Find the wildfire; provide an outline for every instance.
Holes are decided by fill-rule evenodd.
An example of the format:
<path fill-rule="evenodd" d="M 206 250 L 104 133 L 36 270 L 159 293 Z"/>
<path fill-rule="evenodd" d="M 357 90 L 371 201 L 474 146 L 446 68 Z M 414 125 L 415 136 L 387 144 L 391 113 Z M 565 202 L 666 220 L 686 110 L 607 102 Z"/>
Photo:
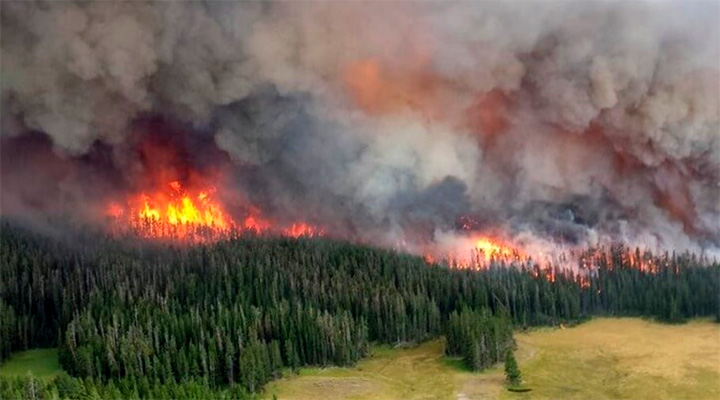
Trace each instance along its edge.
<path fill-rule="evenodd" d="M 113 202 L 108 206 L 107 214 L 116 220 L 117 224 L 124 224 L 133 231 L 143 237 L 158 238 L 171 238 L 188 239 L 215 238 L 228 233 L 234 225 L 232 220 L 223 209 L 221 205 L 213 199 L 214 189 L 210 188 L 197 191 L 191 191 L 184 189 L 179 181 L 170 181 L 163 190 L 158 190 L 151 193 L 144 192 L 129 198 L 126 202 L 126 208 L 117 202 Z"/>
<path fill-rule="evenodd" d="M 289 227 L 284 230 L 284 235 L 292 237 L 307 237 L 324 236 L 324 230 L 314 226 L 304 223 L 295 223 Z"/>
<path fill-rule="evenodd" d="M 473 265 L 481 267 L 491 262 L 500 262 L 508 264 L 525 262 L 530 260 L 530 257 L 522 250 L 498 238 L 494 238 L 489 236 L 480 236 L 473 238 Z"/>
<path fill-rule="evenodd" d="M 140 219 L 149 219 L 157 222 L 162 220 L 165 223 L 172 225 L 191 225 L 204 226 L 221 229 L 227 229 L 229 225 L 220 206 L 211 201 L 208 192 L 202 191 L 195 196 L 185 193 L 182 189 L 179 182 L 173 181 L 169 185 L 172 190 L 170 198 L 165 201 L 161 198 L 154 199 L 147 195 L 143 195 L 143 206 L 139 213 Z"/>
<path fill-rule="evenodd" d="M 483 255 L 488 258 L 499 257 L 503 258 L 511 256 L 515 250 L 489 238 L 485 237 L 481 237 L 475 241 L 475 250 Z"/>
<path fill-rule="evenodd" d="M 280 223 L 264 216 L 260 209 L 253 206 L 239 207 L 244 213 L 244 217 L 234 218 L 215 197 L 216 191 L 213 186 L 192 184 L 187 189 L 179 180 L 173 180 L 153 191 L 145 191 L 128 196 L 124 202 L 113 201 L 107 205 L 106 213 L 114 222 L 114 231 L 120 233 L 131 233 L 143 238 L 169 240 L 196 243 L 208 243 L 242 234 L 263 235 L 277 235 L 295 238 L 325 236 L 324 229 L 306 222 L 299 221 Z M 550 282 L 555 282 L 558 277 L 573 272 L 557 268 L 558 258 L 547 258 L 544 253 L 532 250 L 493 233 L 478 231 L 472 220 L 466 218 L 460 220 L 460 228 L 465 232 L 442 245 L 437 243 L 420 249 L 416 248 L 409 251 L 421 253 L 428 264 L 440 263 L 455 268 L 484 269 L 496 263 L 531 270 L 534 277 L 541 277 Z M 596 268 L 605 266 L 611 271 L 619 262 L 622 268 L 632 268 L 647 273 L 657 273 L 661 265 L 667 265 L 668 261 L 662 261 L 648 253 L 626 249 L 611 251 L 601 248 L 596 248 L 577 253 L 571 252 L 570 257 L 581 272 L 577 276 L 569 275 L 581 288 L 588 288 L 590 284 L 588 277 Z M 406 247 L 403 241 L 400 248 Z M 544 261 L 546 266 L 540 267 Z"/>
<path fill-rule="evenodd" d="M 168 239 L 195 242 L 203 242 L 214 241 L 247 232 L 253 234 L 275 234 L 291 237 L 311 237 L 325 235 L 322 229 L 303 222 L 294 223 L 287 226 L 279 226 L 264 218 L 258 209 L 250 207 L 248 214 L 241 222 L 237 223 L 213 197 L 215 189 L 211 187 L 200 190 L 186 190 L 179 181 L 171 181 L 163 189 L 149 193 L 145 192 L 129 197 L 125 202 L 125 206 L 118 202 L 110 202 L 105 213 L 114 220 L 116 230 L 122 232 L 129 231 L 142 237 L 154 239 Z"/>
<path fill-rule="evenodd" d="M 483 269 L 495 262 L 508 264 L 521 263 L 531 260 L 526 253 L 515 246 L 499 238 L 485 234 L 482 235 L 474 234 L 453 242 L 451 246 L 431 247 L 423 249 L 423 256 L 426 262 L 431 264 L 438 262 L 446 264 L 455 268 Z"/>

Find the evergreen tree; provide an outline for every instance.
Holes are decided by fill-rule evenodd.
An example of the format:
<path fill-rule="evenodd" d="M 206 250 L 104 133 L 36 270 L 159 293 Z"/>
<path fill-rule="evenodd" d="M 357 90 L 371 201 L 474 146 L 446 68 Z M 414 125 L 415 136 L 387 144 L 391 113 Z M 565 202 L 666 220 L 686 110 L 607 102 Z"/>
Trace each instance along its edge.
<path fill-rule="evenodd" d="M 320 239 L 242 237 L 194 247 L 180 247 L 125 239 L 113 240 L 97 236 L 49 238 L 0 222 L 0 362 L 12 352 L 32 347 L 58 346 L 60 363 L 71 377 L 55 379 L 46 387 L 42 380 L 32 384 L 0 381 L 0 398 L 24 398 L 26 390 L 43 397 L 84 398 L 121 392 L 123 398 L 153 397 L 228 397 L 227 387 L 236 387 L 237 393 L 257 391 L 283 369 L 312 365 L 351 365 L 367 354 L 368 343 L 416 342 L 446 334 L 446 354 L 464 358 L 470 368 L 477 370 L 499 363 L 512 346 L 513 325 L 551 325 L 580 320 L 589 316 L 610 314 L 653 317 L 673 323 L 697 316 L 720 315 L 720 264 L 689 254 L 655 255 L 617 246 L 587 252 L 578 272 L 566 272 L 528 262 L 507 265 L 497 262 L 483 270 L 460 270 L 444 265 L 428 266 L 424 259 L 390 251 Z M 629 262 L 630 256 L 645 263 L 643 268 Z"/>
<path fill-rule="evenodd" d="M 521 374 L 515 358 L 513 350 L 509 349 L 505 355 L 505 362 L 504 367 L 506 376 L 506 380 L 510 386 L 517 386 L 521 384 Z"/>

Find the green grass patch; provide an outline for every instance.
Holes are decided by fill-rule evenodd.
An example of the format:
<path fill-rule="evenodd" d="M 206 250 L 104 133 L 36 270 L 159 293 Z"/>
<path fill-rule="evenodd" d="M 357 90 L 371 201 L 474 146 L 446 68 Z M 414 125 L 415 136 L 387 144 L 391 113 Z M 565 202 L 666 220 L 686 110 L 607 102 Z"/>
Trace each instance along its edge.
<path fill-rule="evenodd" d="M 24 376 L 31 372 L 35 377 L 46 378 L 52 378 L 58 375 L 62 370 L 59 363 L 57 349 L 53 348 L 47 349 L 35 349 L 22 352 L 13 353 L 9 359 L 0 364 L 0 377 L 7 377 Z"/>
<path fill-rule="evenodd" d="M 453 357 L 445 356 L 442 361 L 444 365 L 454 369 L 458 371 L 465 372 L 473 372 L 467 365 L 464 361 L 462 357 Z"/>

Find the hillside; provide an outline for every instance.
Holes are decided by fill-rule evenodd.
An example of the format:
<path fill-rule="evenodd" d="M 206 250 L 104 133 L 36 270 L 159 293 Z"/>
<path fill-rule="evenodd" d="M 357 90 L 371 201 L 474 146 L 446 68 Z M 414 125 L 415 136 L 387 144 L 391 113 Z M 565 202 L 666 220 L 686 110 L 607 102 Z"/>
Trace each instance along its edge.
<path fill-rule="evenodd" d="M 172 397 L 214 396 L 247 397 L 286 370 L 307 366 L 353 365 L 366 356 L 371 344 L 416 343 L 446 335 L 448 353 L 462 357 L 466 366 L 479 371 L 501 360 L 512 345 L 512 328 L 573 323 L 594 315 L 635 315 L 675 322 L 698 316 L 718 315 L 718 265 L 703 265 L 693 255 L 655 255 L 656 271 L 641 271 L 626 263 L 628 249 L 614 248 L 594 268 L 581 274 L 552 271 L 552 280 L 533 265 L 510 267 L 498 264 L 484 270 L 459 270 L 427 263 L 420 257 L 324 239 L 296 239 L 246 236 L 205 246 L 180 247 L 87 235 L 70 239 L 52 239 L 4 224 L 0 245 L 0 361 L 12 352 L 41 347 L 58 347 L 60 364 L 71 377 L 89 380 L 103 396 Z M 75 384 L 67 382 L 57 387 L 70 387 Z M 16 391 L 3 397 L 18 397 Z"/>

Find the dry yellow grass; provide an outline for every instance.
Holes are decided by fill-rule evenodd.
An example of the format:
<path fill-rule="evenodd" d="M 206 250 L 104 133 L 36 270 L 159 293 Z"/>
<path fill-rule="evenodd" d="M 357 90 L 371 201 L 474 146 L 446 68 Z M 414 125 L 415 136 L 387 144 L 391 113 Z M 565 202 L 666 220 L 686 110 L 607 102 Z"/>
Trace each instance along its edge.
<path fill-rule="evenodd" d="M 373 348 L 371 357 L 360 362 L 354 368 L 303 368 L 298 375 L 271 382 L 265 391 L 268 398 L 275 394 L 281 399 L 307 400 L 328 399 L 432 399 L 453 398 L 454 389 L 460 383 L 457 376 L 464 373 L 456 365 L 452 365 L 443 357 L 443 341 L 435 340 L 413 348 L 400 350 L 383 347 Z"/>
<path fill-rule="evenodd" d="M 442 399 L 454 400 L 505 399 L 720 399 L 720 325 L 705 321 L 696 321 L 681 325 L 666 325 L 638 319 L 624 318 L 617 319 L 599 318 L 569 329 L 540 329 L 527 333 L 516 333 L 518 361 L 526 383 L 533 390 L 528 393 L 511 393 L 506 390 L 501 366 L 482 373 L 471 373 L 463 369 L 458 361 L 443 357 L 443 343 L 439 339 L 414 348 L 398 350 L 380 347 L 374 349 L 372 357 L 351 368 L 303 369 L 299 374 L 270 383 L 265 392 L 269 399 L 275 393 L 280 400 L 329 399 Z"/>
<path fill-rule="evenodd" d="M 668 325 L 632 318 L 608 319 L 604 318 L 594 320 L 570 329 L 541 330 L 528 333 L 517 334 L 519 363 L 527 385 L 534 390 L 526 394 L 503 393 L 503 398 L 553 399 L 557 398 L 600 399 L 720 399 L 720 326 L 711 322 L 695 321 L 682 325 Z"/>

